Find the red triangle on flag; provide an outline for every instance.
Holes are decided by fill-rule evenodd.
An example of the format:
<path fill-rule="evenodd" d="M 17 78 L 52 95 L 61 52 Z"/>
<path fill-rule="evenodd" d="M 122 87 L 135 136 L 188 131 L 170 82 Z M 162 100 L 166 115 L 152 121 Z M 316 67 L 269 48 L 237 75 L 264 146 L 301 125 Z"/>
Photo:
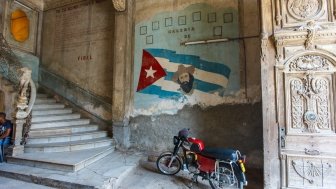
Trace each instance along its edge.
<path fill-rule="evenodd" d="M 156 59 L 149 53 L 145 50 L 143 50 L 142 63 L 139 79 L 138 83 L 137 92 L 144 89 L 149 86 L 153 84 L 156 81 L 165 76 L 166 76 L 166 73 L 162 67 Z"/>

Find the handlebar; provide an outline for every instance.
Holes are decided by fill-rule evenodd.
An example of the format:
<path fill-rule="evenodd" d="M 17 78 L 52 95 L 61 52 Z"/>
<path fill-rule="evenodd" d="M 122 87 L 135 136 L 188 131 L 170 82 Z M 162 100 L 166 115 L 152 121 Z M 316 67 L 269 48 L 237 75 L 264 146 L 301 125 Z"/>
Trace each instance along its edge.
<path fill-rule="evenodd" d="M 178 137 L 187 139 L 189 135 L 190 131 L 190 128 L 185 128 L 181 130 L 178 132 Z"/>

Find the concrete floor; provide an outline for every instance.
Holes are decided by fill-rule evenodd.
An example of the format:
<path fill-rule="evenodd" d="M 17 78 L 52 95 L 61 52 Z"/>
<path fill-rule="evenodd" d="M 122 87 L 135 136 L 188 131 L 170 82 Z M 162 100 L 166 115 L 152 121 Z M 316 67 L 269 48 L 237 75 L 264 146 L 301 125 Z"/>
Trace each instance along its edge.
<path fill-rule="evenodd" d="M 199 183 L 197 184 L 191 182 L 192 176 L 185 172 L 181 171 L 176 175 L 172 176 L 168 176 L 158 173 L 155 163 L 141 160 L 139 166 L 131 173 L 120 182 L 118 189 L 209 189 L 211 188 L 207 180 L 202 181 L 199 177 Z M 256 169 L 248 169 L 247 172 L 248 181 L 249 183 L 246 189 L 263 189 L 263 175 L 262 170 Z"/>
<path fill-rule="evenodd" d="M 50 187 L 44 186 L 31 183 L 29 183 L 12 179 L 1 177 L 0 178 L 0 188 L 15 189 L 24 189 L 22 188 L 29 189 L 53 189 Z"/>
<path fill-rule="evenodd" d="M 124 154 L 120 152 L 115 152 L 101 161 L 93 164 L 92 173 L 85 170 L 75 173 L 63 173 L 70 181 L 73 180 L 86 178 L 86 182 L 91 182 L 95 180 L 100 182 L 95 184 L 98 188 L 107 189 L 210 189 L 209 181 L 199 179 L 199 183 L 197 184 L 191 182 L 191 176 L 187 172 L 181 171 L 177 175 L 171 176 L 162 175 L 157 170 L 155 162 L 148 162 L 146 157 L 141 158 L 139 164 L 133 163 L 134 168 L 130 168 L 126 166 L 124 161 L 130 162 L 139 161 L 141 155 L 137 154 Z M 15 169 L 18 173 L 27 172 L 36 176 L 35 173 L 41 177 L 45 177 L 53 175 L 60 179 L 62 175 L 59 174 L 62 172 L 56 171 L 50 171 L 27 167 L 21 167 L 16 165 L 6 164 L 2 164 L 0 169 Z M 48 187 L 6 178 L 0 177 L 0 188 L 9 188 L 14 189 L 18 188 L 41 189 L 47 189 Z M 263 189 L 263 175 L 262 170 L 254 169 L 249 169 L 247 164 L 247 176 L 249 184 L 245 189 Z M 112 185 L 108 184 L 104 184 L 108 174 L 109 181 L 112 178 L 118 179 Z M 102 179 L 97 179 L 98 175 L 102 175 Z M 30 182 L 35 182 L 34 178 L 38 178 L 34 176 Z"/>
<path fill-rule="evenodd" d="M 177 175 L 173 176 L 168 176 L 157 173 L 157 172 L 154 166 L 147 163 L 148 164 L 144 166 L 140 166 L 126 177 L 122 181 L 117 189 L 209 189 L 210 187 L 207 181 L 199 181 L 199 184 L 195 184 L 190 181 L 191 176 L 186 173 L 182 172 Z M 35 189 L 51 189 L 51 187 L 44 186 L 25 182 L 7 178 L 0 177 L 1 188 L 20 189 L 24 188 Z M 245 189 L 262 189 L 263 187 L 259 179 L 261 173 L 260 171 L 253 174 L 248 174 L 250 176 L 249 184 Z"/>

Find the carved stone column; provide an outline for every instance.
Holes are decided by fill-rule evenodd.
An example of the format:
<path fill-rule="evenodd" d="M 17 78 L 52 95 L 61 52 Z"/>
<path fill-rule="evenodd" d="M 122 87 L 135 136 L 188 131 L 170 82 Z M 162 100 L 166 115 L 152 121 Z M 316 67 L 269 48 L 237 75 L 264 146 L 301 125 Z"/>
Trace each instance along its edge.
<path fill-rule="evenodd" d="M 113 91 L 112 95 L 113 135 L 114 139 L 116 140 L 119 147 L 126 148 L 130 147 L 129 137 L 130 139 L 130 130 L 128 124 L 128 119 L 129 109 L 132 103 L 130 99 L 132 88 L 132 73 L 133 52 L 132 48 L 133 40 L 133 2 L 133 0 L 126 1 L 127 4 L 127 10 L 123 12 L 115 12 L 115 33 L 114 37 L 115 39 L 114 52 Z M 125 2 L 125 1 L 113 1 L 114 5 L 117 8 L 115 2 Z M 119 11 L 123 9 L 117 9 Z"/>
<path fill-rule="evenodd" d="M 22 138 L 22 134 L 24 123 L 27 121 L 24 119 L 19 119 L 15 118 L 15 120 L 13 122 L 15 130 L 14 129 L 15 134 L 15 138 L 14 145 L 9 148 L 12 150 L 12 156 L 16 156 L 24 153 L 24 147 L 25 146 L 21 145 Z"/>
<path fill-rule="evenodd" d="M 113 5 L 116 10 L 117 11 L 121 12 L 126 10 L 126 2 L 127 4 L 126 0 L 112 0 Z"/>

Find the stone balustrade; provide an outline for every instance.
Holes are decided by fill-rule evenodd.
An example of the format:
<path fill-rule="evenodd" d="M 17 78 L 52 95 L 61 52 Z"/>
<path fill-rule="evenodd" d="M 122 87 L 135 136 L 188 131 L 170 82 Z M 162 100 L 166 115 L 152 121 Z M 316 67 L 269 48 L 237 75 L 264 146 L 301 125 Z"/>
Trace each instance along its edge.
<path fill-rule="evenodd" d="M 13 156 L 24 153 L 24 145 L 28 136 L 30 125 L 30 114 L 34 103 L 36 98 L 36 88 L 31 76 L 32 71 L 30 69 L 23 66 L 13 52 L 3 36 L 0 32 L 0 74 L 5 78 L 10 81 L 13 85 L 16 92 L 16 96 L 14 106 L 14 111 L 12 115 L 12 122 L 14 126 L 14 138 L 13 146 L 10 147 Z"/>

